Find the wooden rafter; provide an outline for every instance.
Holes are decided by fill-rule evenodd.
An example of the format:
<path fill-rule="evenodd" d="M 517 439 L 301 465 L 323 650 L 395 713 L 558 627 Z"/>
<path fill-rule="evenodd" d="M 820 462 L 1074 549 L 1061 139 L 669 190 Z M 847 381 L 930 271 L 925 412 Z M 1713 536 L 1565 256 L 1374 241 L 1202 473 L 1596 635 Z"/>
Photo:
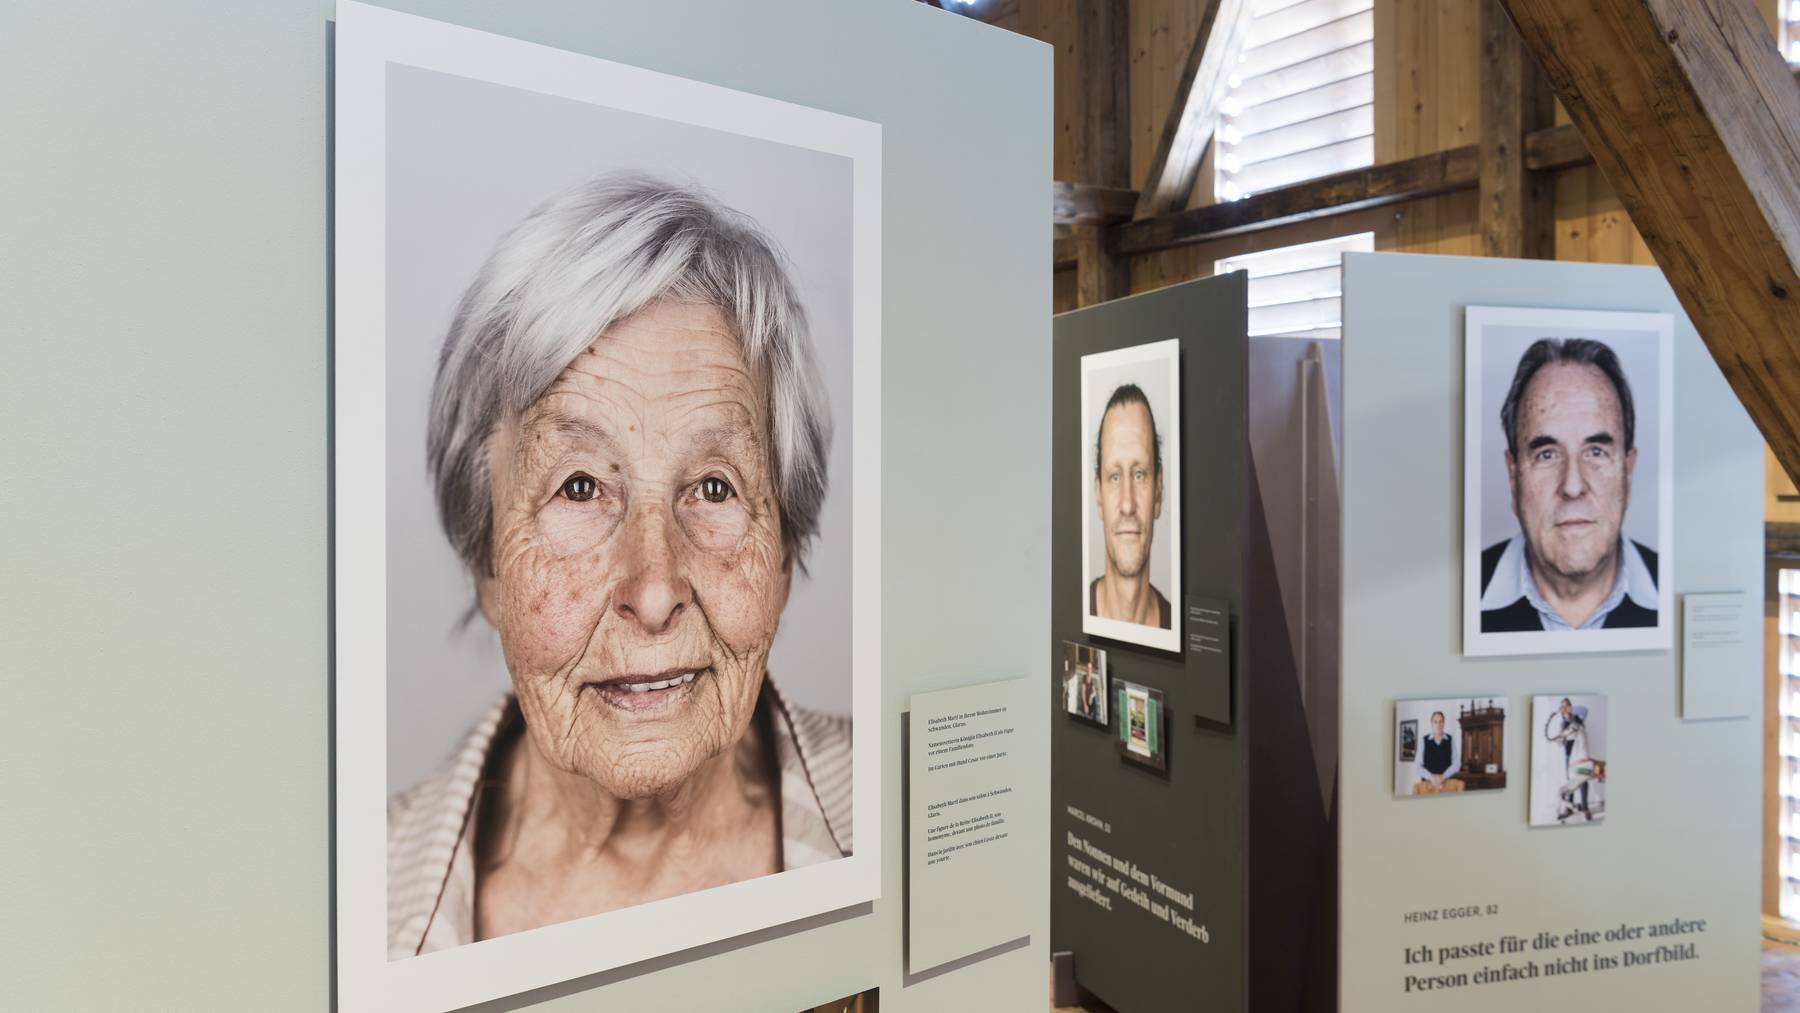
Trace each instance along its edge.
<path fill-rule="evenodd" d="M 1800 92 L 1752 0 L 1502 0 L 1520 30 L 1722 371 L 1789 475 L 1800 475 Z"/>
<path fill-rule="evenodd" d="M 1460 148 L 1349 171 L 1255 194 L 1239 201 L 1212 204 L 1117 226 L 1119 251 L 1127 255 L 1145 253 L 1253 232 L 1321 217 L 1409 201 L 1475 187 L 1479 179 L 1479 148 L 1475 144 Z"/>
<path fill-rule="evenodd" d="M 1498 0 L 1479 0 L 1481 43 L 1480 108 L 1479 219 L 1484 256 L 1546 258 L 1554 255 L 1554 197 L 1551 182 L 1545 175 L 1531 170 L 1526 159 L 1527 140 L 1532 132 L 1553 125 L 1554 99 L 1549 84 Z"/>
<path fill-rule="evenodd" d="M 1478 186 L 1480 149 L 1471 146 L 1312 180 L 1257 194 L 1241 201 L 1192 209 L 1121 227 L 1120 251 L 1128 255 L 1149 253 L 1387 204 L 1397 204 Z M 1593 159 L 1577 127 L 1567 124 L 1533 131 L 1525 138 L 1525 166 L 1532 172 L 1549 172 L 1593 164 Z M 1074 241 L 1060 234 L 1054 265 L 1058 271 L 1075 267 Z M 1076 191 L 1086 189 L 1074 184 L 1058 184 Z"/>
<path fill-rule="evenodd" d="M 1120 0 L 1075 0 L 1075 54 L 1078 87 L 1076 161 L 1084 182 L 1092 187 L 1121 189 L 1129 186 L 1130 167 L 1128 45 L 1127 4 Z M 1074 234 L 1077 248 L 1077 301 L 1082 307 L 1120 297 L 1128 293 L 1129 263 L 1117 253 L 1112 230 L 1100 225 L 1079 226 Z"/>
<path fill-rule="evenodd" d="M 1246 13 L 1249 0 L 1206 0 L 1194 43 L 1190 48 L 1133 217 L 1146 219 L 1184 208 L 1193 190 L 1220 111 L 1228 75 L 1237 62 L 1248 20 Z"/>
<path fill-rule="evenodd" d="M 1578 128 L 1569 123 L 1533 133 L 1526 138 L 1525 162 L 1528 169 L 1536 171 L 1551 171 L 1591 164 L 1593 159 Z"/>
<path fill-rule="evenodd" d="M 1137 191 L 1120 188 L 1095 186 L 1086 184 L 1056 181 L 1052 183 L 1053 209 L 1053 223 L 1057 225 L 1108 225 L 1130 220 L 1138 198 Z"/>

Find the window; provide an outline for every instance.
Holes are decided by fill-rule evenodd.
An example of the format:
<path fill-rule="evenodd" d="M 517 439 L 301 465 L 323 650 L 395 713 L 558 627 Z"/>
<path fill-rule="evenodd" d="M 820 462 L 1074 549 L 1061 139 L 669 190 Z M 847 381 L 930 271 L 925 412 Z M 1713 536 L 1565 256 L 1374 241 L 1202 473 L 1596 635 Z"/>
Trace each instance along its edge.
<path fill-rule="evenodd" d="M 1782 24 L 1780 38 L 1780 43 L 1784 54 L 1790 63 L 1800 64 L 1800 0 L 1781 0 Z"/>
<path fill-rule="evenodd" d="M 1778 892 L 1780 916 L 1791 920 L 1800 920 L 1800 733 L 1800 652 L 1795 651 L 1800 642 L 1800 570 L 1785 569 L 1778 571 L 1776 614 L 1779 642 L 1778 743 L 1781 756 L 1776 788 L 1780 797 L 1777 868 L 1782 882 Z"/>
<path fill-rule="evenodd" d="M 1312 338 L 1340 339 L 1342 327 L 1341 255 L 1346 252 L 1372 252 L 1375 235 L 1371 232 L 1219 260 L 1215 266 L 1215 275 L 1243 269 L 1249 273 L 1249 335 L 1281 335 Z"/>
<path fill-rule="evenodd" d="M 1216 192 L 1220 200 L 1230 200 L 1373 163 L 1373 0 L 1252 0 L 1244 14 L 1249 20 L 1236 69 L 1230 77 L 1218 129 Z"/>

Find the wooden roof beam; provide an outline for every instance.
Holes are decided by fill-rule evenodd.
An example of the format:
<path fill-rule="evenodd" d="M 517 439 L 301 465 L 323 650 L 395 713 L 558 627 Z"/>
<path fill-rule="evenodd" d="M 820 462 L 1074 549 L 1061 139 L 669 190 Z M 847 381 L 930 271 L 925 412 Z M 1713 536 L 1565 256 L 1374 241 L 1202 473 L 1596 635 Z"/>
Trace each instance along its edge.
<path fill-rule="evenodd" d="M 1130 220 L 1136 205 L 1138 194 L 1133 190 L 1059 181 L 1052 183 L 1053 209 L 1053 225 L 1110 225 Z"/>
<path fill-rule="evenodd" d="M 1189 52 L 1145 181 L 1140 191 L 1134 218 L 1146 219 L 1184 208 L 1195 186 L 1206 151 L 1218 119 L 1222 98 L 1231 69 L 1236 65 L 1248 24 L 1248 0 L 1206 0 L 1194 42 Z"/>
<path fill-rule="evenodd" d="M 1122 0 L 1075 0 L 1075 46 L 1079 118 L 1075 141 L 1076 162 L 1082 179 L 1095 187 L 1128 188 L 1130 179 L 1128 5 Z M 1077 305 L 1086 306 L 1122 297 L 1129 291 L 1129 263 L 1117 251 L 1113 232 L 1103 225 L 1078 226 L 1073 237 L 1077 252 Z"/>
<path fill-rule="evenodd" d="M 1526 158 L 1527 168 L 1536 171 L 1553 171 L 1592 164 L 1593 158 L 1579 129 L 1574 124 L 1564 124 L 1533 132 L 1527 137 Z M 1800 67 L 1794 71 L 1796 85 L 1800 87 Z"/>
<path fill-rule="evenodd" d="M 1510 13 L 1722 371 L 1788 473 L 1800 477 L 1800 90 L 1751 0 L 1502 0 Z"/>
<path fill-rule="evenodd" d="M 1375 207 L 1402 203 L 1477 186 L 1480 174 L 1480 149 L 1474 144 L 1455 149 L 1349 171 L 1259 193 L 1238 201 L 1216 203 L 1117 226 L 1119 252 L 1129 256 L 1253 232 L 1293 223 Z"/>
<path fill-rule="evenodd" d="M 1549 258 L 1554 256 L 1554 198 L 1551 180 L 1544 174 L 1531 170 L 1526 156 L 1530 134 L 1554 124 L 1554 97 L 1546 79 L 1498 0 L 1479 0 L 1482 61 L 1480 80 L 1480 193 L 1479 220 L 1483 255 L 1518 258 Z"/>

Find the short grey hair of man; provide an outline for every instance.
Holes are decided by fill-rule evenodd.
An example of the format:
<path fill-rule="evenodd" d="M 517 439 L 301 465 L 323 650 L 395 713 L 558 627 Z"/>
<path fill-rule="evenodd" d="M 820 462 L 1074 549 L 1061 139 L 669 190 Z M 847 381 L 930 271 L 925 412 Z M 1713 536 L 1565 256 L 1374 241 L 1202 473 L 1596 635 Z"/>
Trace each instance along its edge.
<path fill-rule="evenodd" d="M 638 175 L 609 173 L 568 189 L 536 208 L 501 240 L 464 293 L 444 342 L 432 391 L 426 452 L 442 525 L 454 549 L 475 577 L 492 574 L 492 502 L 486 445 L 500 420 L 517 420 L 604 329 L 661 298 L 715 305 L 733 323 L 749 364 L 768 384 L 770 450 L 784 546 L 790 561 L 802 569 L 827 491 L 827 459 L 832 429 L 827 395 L 816 365 L 805 313 L 779 252 L 754 221 L 721 205 L 702 190 Z"/>

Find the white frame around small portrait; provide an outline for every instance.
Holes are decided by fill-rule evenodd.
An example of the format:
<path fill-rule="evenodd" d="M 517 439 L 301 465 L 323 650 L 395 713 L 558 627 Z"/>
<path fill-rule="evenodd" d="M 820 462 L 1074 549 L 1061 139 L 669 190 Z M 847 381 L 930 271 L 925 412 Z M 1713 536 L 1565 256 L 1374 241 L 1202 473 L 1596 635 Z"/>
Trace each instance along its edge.
<path fill-rule="evenodd" d="M 512 995 L 876 900 L 881 894 L 880 451 L 881 127 L 876 123 L 357 3 L 338 0 L 334 72 L 333 562 L 334 948 L 337 1009 L 347 1013 L 436 1013 Z M 839 155 L 852 161 L 853 293 L 852 675 L 854 853 L 846 858 L 400 960 L 387 958 L 386 439 L 386 72 L 390 63 L 411 66 Z"/>
<path fill-rule="evenodd" d="M 1468 656 L 1490 656 L 1668 650 L 1672 648 L 1674 624 L 1674 474 L 1673 317 L 1668 313 L 1480 306 L 1471 306 L 1465 310 L 1464 373 L 1463 532 L 1463 653 Z M 1487 632 L 1481 630 L 1482 479 L 1483 427 L 1495 425 L 1500 405 L 1483 404 L 1483 337 L 1488 328 L 1496 326 L 1524 327 L 1540 331 L 1544 337 L 1591 337 L 1606 341 L 1609 333 L 1629 332 L 1653 334 L 1657 340 L 1656 419 L 1638 419 L 1640 433 L 1651 420 L 1657 437 L 1656 483 L 1654 490 L 1634 490 L 1634 496 L 1648 492 L 1657 496 L 1658 626 L 1645 628 L 1568 631 Z"/>
<path fill-rule="evenodd" d="M 1083 633 L 1170 652 L 1181 652 L 1183 622 L 1181 472 L 1183 432 L 1181 426 L 1180 378 L 1180 339 L 1169 339 L 1082 356 L 1080 362 L 1081 469 L 1082 577 L 1078 590 Z M 1093 513 L 1094 438 L 1099 419 L 1090 417 L 1090 379 L 1097 371 L 1156 360 L 1167 363 L 1166 417 L 1154 420 L 1162 443 L 1163 473 L 1163 507 L 1169 538 L 1170 577 L 1167 595 L 1171 608 L 1171 627 L 1166 630 L 1095 616 L 1089 610 L 1088 587 L 1098 575 L 1090 570 L 1090 539 L 1094 536 Z"/>

